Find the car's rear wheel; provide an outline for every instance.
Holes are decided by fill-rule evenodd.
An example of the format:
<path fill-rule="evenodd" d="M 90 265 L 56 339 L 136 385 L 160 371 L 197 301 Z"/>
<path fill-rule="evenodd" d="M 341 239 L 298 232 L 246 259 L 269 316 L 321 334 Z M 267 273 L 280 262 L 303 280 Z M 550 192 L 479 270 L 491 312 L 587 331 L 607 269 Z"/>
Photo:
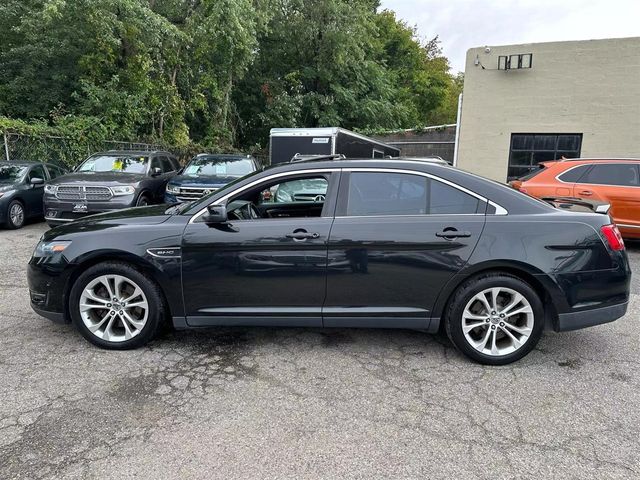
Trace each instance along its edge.
<path fill-rule="evenodd" d="M 117 262 L 105 262 L 91 267 L 80 276 L 73 286 L 70 296 L 70 311 L 73 322 L 85 338 L 95 345 L 110 349 L 129 349 L 144 345 L 154 337 L 164 316 L 163 299 L 160 289 L 152 279 L 129 265 Z"/>
<path fill-rule="evenodd" d="M 445 315 L 445 323 L 447 334 L 456 347 L 469 358 L 484 364 L 501 365 L 516 361 L 528 354 L 535 347 L 541 336 L 544 325 L 544 308 L 538 295 L 529 284 L 512 275 L 500 273 L 490 273 L 470 279 L 461 285 L 453 296 Z"/>
<path fill-rule="evenodd" d="M 7 211 L 7 224 L 9 228 L 13 229 L 17 229 L 21 228 L 24 224 L 26 216 L 24 205 L 18 200 L 13 200 L 9 205 Z"/>

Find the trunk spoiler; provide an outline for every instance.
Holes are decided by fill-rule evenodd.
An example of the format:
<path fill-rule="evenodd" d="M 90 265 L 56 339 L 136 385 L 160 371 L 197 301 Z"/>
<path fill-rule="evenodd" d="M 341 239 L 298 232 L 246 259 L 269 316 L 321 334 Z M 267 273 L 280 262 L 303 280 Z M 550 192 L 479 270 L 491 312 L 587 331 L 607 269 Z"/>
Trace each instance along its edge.
<path fill-rule="evenodd" d="M 603 214 L 608 214 L 611 207 L 610 203 L 571 197 L 543 197 L 542 200 L 559 209 L 578 211 L 591 212 Z"/>

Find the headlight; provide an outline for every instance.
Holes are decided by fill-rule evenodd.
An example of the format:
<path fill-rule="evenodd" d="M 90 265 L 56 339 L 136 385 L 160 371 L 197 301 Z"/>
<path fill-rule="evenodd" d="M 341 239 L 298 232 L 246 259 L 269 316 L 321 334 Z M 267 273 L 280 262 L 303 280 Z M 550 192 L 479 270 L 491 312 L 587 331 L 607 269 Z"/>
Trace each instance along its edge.
<path fill-rule="evenodd" d="M 117 186 L 115 187 L 110 187 L 111 190 L 113 195 L 116 196 L 130 195 L 134 193 L 136 189 L 132 186 Z"/>
<path fill-rule="evenodd" d="M 44 189 L 46 193 L 54 195 L 57 193 L 58 186 L 57 185 L 53 185 L 47 184 L 46 186 L 45 184 L 45 189 Z"/>
<path fill-rule="evenodd" d="M 166 191 L 170 193 L 179 194 L 180 192 L 180 187 L 176 185 L 172 185 L 168 184 L 167 187 Z"/>
<path fill-rule="evenodd" d="M 40 241 L 37 245 L 33 255 L 35 257 L 46 257 L 51 256 L 62 253 L 71 243 L 71 241 L 52 241 L 50 242 Z"/>

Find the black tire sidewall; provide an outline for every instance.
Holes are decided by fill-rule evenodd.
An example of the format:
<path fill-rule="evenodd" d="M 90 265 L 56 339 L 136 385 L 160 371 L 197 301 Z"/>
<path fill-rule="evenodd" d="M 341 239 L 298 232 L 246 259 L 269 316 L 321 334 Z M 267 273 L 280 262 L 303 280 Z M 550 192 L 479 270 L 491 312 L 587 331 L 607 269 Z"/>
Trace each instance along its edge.
<path fill-rule="evenodd" d="M 9 204 L 7 208 L 7 213 L 6 211 L 7 219 L 6 223 L 9 229 L 19 229 L 23 227 L 25 223 L 26 219 L 26 211 L 25 207 L 21 202 L 17 200 L 12 200 Z M 23 215 L 23 219 L 21 224 L 17 225 L 14 224 L 11 218 L 11 211 L 12 207 L 17 204 L 22 208 Z"/>
<path fill-rule="evenodd" d="M 148 195 L 144 193 L 141 193 L 136 202 L 136 206 L 147 206 L 151 204 L 150 199 Z"/>
<path fill-rule="evenodd" d="M 137 348 L 147 343 L 155 337 L 164 315 L 164 309 L 162 297 L 158 287 L 152 279 L 127 264 L 115 262 L 108 262 L 92 266 L 79 276 L 73 285 L 69 297 L 69 311 L 73 324 L 88 341 L 102 348 L 108 349 L 123 350 Z M 147 321 L 141 332 L 132 339 L 121 342 L 109 342 L 99 338 L 89 331 L 81 317 L 79 309 L 79 301 L 83 290 L 92 280 L 100 276 L 109 274 L 117 274 L 128 278 L 137 284 L 145 294 L 149 307 L 149 313 Z"/>
<path fill-rule="evenodd" d="M 458 350 L 468 357 L 480 363 L 490 365 L 505 365 L 516 361 L 527 355 L 537 344 L 542 334 L 544 327 L 544 308 L 539 296 L 531 286 L 519 278 L 509 275 L 493 274 L 475 278 L 467 281 L 456 292 L 448 309 L 445 321 L 447 334 Z M 525 345 L 509 355 L 497 357 L 483 354 L 472 347 L 467 341 L 462 330 L 462 314 L 469 300 L 480 291 L 493 287 L 500 287 L 512 289 L 520 293 L 530 302 L 534 315 L 534 325 L 533 330 Z"/>

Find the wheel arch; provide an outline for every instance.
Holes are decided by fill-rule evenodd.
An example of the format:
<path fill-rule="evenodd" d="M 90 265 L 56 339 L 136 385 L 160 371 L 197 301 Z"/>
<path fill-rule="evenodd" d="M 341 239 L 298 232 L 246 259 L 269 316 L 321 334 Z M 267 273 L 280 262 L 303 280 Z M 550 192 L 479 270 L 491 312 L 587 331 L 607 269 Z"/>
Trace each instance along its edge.
<path fill-rule="evenodd" d="M 473 266 L 460 272 L 449 280 L 439 295 L 433 309 L 432 321 L 436 321 L 438 325 L 431 325 L 430 331 L 437 331 L 443 327 L 442 317 L 455 293 L 462 283 L 474 277 L 492 273 L 504 273 L 517 277 L 529 284 L 539 296 L 545 309 L 545 329 L 557 329 L 558 312 L 566 309 L 564 294 L 551 276 L 524 262 L 512 261 L 488 261 Z"/>
<path fill-rule="evenodd" d="M 88 269 L 97 264 L 110 261 L 123 262 L 148 275 L 154 280 L 162 294 L 162 298 L 167 316 L 171 319 L 171 307 L 167 295 L 163 286 L 164 281 L 158 281 L 158 276 L 161 280 L 165 278 L 165 274 L 151 263 L 140 257 L 126 251 L 112 250 L 99 250 L 79 258 L 67 280 L 63 291 L 64 307 L 64 312 L 65 318 L 70 318 L 69 305 L 69 299 L 73 286 L 79 277 Z"/>

